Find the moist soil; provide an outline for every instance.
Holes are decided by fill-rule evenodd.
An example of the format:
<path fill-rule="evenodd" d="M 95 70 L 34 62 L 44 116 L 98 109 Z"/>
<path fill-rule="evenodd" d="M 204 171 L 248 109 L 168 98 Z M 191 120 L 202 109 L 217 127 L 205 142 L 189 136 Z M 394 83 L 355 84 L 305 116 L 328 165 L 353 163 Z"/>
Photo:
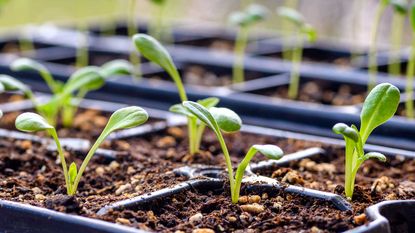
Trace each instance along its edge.
<path fill-rule="evenodd" d="M 338 86 L 334 87 L 328 83 L 321 82 L 317 81 L 308 81 L 301 84 L 299 90 L 299 95 L 295 100 L 313 103 L 317 103 L 327 105 L 338 106 L 342 106 L 359 104 L 363 103 L 366 95 L 366 89 L 346 84 L 342 84 Z M 271 97 L 288 99 L 288 87 L 289 86 L 285 85 L 264 90 L 250 92 L 256 94 L 269 96 Z"/>
<path fill-rule="evenodd" d="M 213 87 L 220 87 L 227 86 L 232 84 L 232 72 L 230 68 L 229 71 L 221 72 L 211 71 L 214 69 L 204 67 L 200 65 L 195 65 L 191 64 L 193 65 L 188 65 L 179 71 L 181 73 L 184 83 L 190 85 L 195 85 Z M 245 70 L 245 80 L 251 80 L 260 78 L 266 76 L 266 74 L 258 72 L 250 71 Z M 144 75 L 144 77 L 149 78 L 156 82 L 160 80 L 172 82 L 174 81 L 170 77 L 159 74 L 151 74 L 149 75 Z"/>
<path fill-rule="evenodd" d="M 45 150 L 45 146 L 24 141 L 15 141 L 11 139 L 1 139 L 0 144 L 0 198 L 30 204 L 73 214 L 96 218 L 142 229 L 167 232 L 183 231 L 190 232 L 196 229 L 200 232 L 224 231 L 259 232 L 267 231 L 271 232 L 304 231 L 315 232 L 321 229 L 330 232 L 344 231 L 365 223 L 364 210 L 367 206 L 383 200 L 413 198 L 415 194 L 414 184 L 415 178 L 415 161 L 397 157 L 384 164 L 374 161 L 365 162 L 357 177 L 352 211 L 340 212 L 329 203 L 279 192 L 273 193 L 244 193 L 240 205 L 230 204 L 228 188 L 213 190 L 193 190 L 181 193 L 132 210 L 114 211 L 100 218 L 93 213 L 106 204 L 174 185 L 186 179 L 175 175 L 170 171 L 180 166 L 197 163 L 224 166 L 224 159 L 214 135 L 211 131 L 206 131 L 201 152 L 191 158 L 187 153 L 186 129 L 178 127 L 172 127 L 165 130 L 144 136 L 104 143 L 105 148 L 113 149 L 120 152 L 115 161 L 109 161 L 97 156 L 90 163 L 79 187 L 78 194 L 74 197 L 65 196 L 64 182 L 56 154 Z M 268 143 L 278 145 L 287 153 L 315 146 L 323 147 L 327 152 L 322 156 L 281 167 L 271 168 L 261 171 L 261 174 L 270 176 L 282 182 L 343 194 L 343 149 L 312 142 L 242 133 L 225 135 L 233 162 L 239 161 L 252 144 Z M 74 161 L 79 165 L 84 155 L 67 151 L 68 162 Z M 254 161 L 264 160 L 264 156 L 255 156 Z"/>

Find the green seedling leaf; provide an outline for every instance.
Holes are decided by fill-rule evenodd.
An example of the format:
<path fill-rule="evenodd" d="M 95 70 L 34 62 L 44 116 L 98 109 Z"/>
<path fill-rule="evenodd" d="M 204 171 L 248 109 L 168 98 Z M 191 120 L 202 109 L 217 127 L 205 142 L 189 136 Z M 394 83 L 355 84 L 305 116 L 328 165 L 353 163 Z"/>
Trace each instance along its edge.
<path fill-rule="evenodd" d="M 151 0 L 152 3 L 158 5 L 164 5 L 166 2 L 166 0 Z"/>
<path fill-rule="evenodd" d="M 72 93 L 80 89 L 89 90 L 87 91 L 94 90 L 101 88 L 105 83 L 105 79 L 104 78 L 99 71 L 99 67 L 88 66 L 90 67 L 85 67 L 80 69 L 73 74 L 72 74 L 63 88 L 62 92 L 64 96 Z"/>
<path fill-rule="evenodd" d="M 69 168 L 68 172 L 69 176 L 69 180 L 71 184 L 73 184 L 77 175 L 77 167 L 75 163 L 73 162 L 72 162 Z"/>
<path fill-rule="evenodd" d="M 201 105 L 195 102 L 189 101 L 183 101 L 183 106 L 190 112 L 194 115 L 201 121 L 207 125 L 210 128 L 216 132 L 214 133 L 220 133 L 220 128 L 218 124 L 215 119 L 209 111 L 209 110 L 204 107 Z"/>
<path fill-rule="evenodd" d="M 306 35 L 309 42 L 314 43 L 317 39 L 317 32 L 314 27 L 313 27 L 309 24 L 304 24 L 304 25 L 301 29 L 302 32 Z"/>
<path fill-rule="evenodd" d="M 135 127 L 140 125 L 147 121 L 148 117 L 147 112 L 143 109 L 139 107 L 135 106 L 129 106 L 131 107 L 126 107 L 118 110 L 113 113 L 110 118 L 106 126 L 86 156 L 80 167 L 77 175 L 71 189 L 71 195 L 75 194 L 80 180 L 89 162 L 95 153 L 98 148 L 103 142 L 107 136 L 115 130 L 124 129 Z"/>
<path fill-rule="evenodd" d="M 177 87 L 180 97 L 182 101 L 187 101 L 187 97 L 180 75 L 175 66 L 169 53 L 157 40 L 150 36 L 145 34 L 137 34 L 133 36 L 133 42 L 137 49 L 141 54 L 143 56 L 152 62 L 157 64 L 163 68 L 171 77 L 174 81 Z"/>
<path fill-rule="evenodd" d="M 101 66 L 100 72 L 102 76 L 106 79 L 112 76 L 117 75 L 129 75 L 133 73 L 134 72 L 134 68 L 132 64 L 128 61 L 126 60 L 119 59 L 108 62 Z"/>
<path fill-rule="evenodd" d="M 293 23 L 299 27 L 302 27 L 305 22 L 303 17 L 299 12 L 292 8 L 286 7 L 278 7 L 277 10 L 277 14 L 284 19 L 289 21 Z"/>
<path fill-rule="evenodd" d="M 18 80 L 8 75 L 0 75 L 0 83 L 2 84 L 5 91 L 21 91 L 25 93 L 26 93 L 31 90 L 30 89 L 30 88 Z"/>
<path fill-rule="evenodd" d="M 405 15 L 407 13 L 408 9 L 408 1 L 406 0 L 390 0 L 390 3 L 393 7 L 395 11 L 403 15 Z"/>
<path fill-rule="evenodd" d="M 399 89 L 388 83 L 378 84 L 375 88 L 374 87 L 367 97 L 364 103 L 360 118 L 361 118 L 361 123 L 360 134 L 362 138 L 363 143 L 366 142 L 367 138 L 375 128 L 384 123 L 392 117 L 395 113 L 398 107 L 400 98 L 400 94 Z"/>
<path fill-rule="evenodd" d="M 263 21 L 266 17 L 268 12 L 266 8 L 261 5 L 255 4 L 251 4 L 245 11 L 241 11 L 233 12 L 229 17 L 229 22 L 234 25 L 237 25 L 243 27 L 251 25 L 258 22 Z"/>
<path fill-rule="evenodd" d="M 174 73 L 175 70 L 177 70 L 168 51 L 160 44 L 157 40 L 150 36 L 145 34 L 137 34 L 133 36 L 133 41 L 136 47 L 143 56 L 149 60 L 157 64 L 167 71 L 170 74 Z"/>
<path fill-rule="evenodd" d="M 36 61 L 28 58 L 19 58 L 12 62 L 11 66 L 10 66 L 13 71 L 36 71 L 40 73 L 45 72 L 49 72 L 47 68 L 43 65 Z"/>
<path fill-rule="evenodd" d="M 172 105 L 169 110 L 171 112 L 190 117 L 194 117 L 194 115 L 190 112 L 181 104 L 174 104 L 176 105 Z M 215 106 L 219 103 L 219 99 L 215 97 L 208 97 L 208 98 L 196 101 L 203 106 L 208 109 Z"/>
<path fill-rule="evenodd" d="M 283 152 L 281 148 L 277 146 L 273 145 L 253 145 L 254 148 L 259 152 L 267 157 L 267 158 L 276 160 L 280 159 L 283 155 Z"/>
<path fill-rule="evenodd" d="M 110 118 L 104 130 L 103 129 L 103 134 L 108 134 L 116 130 L 123 129 L 125 129 L 135 127 L 144 123 L 148 120 L 148 115 L 146 111 L 140 107 L 134 106 L 129 106 L 131 107 L 126 107 L 118 110 L 113 113 Z"/>
<path fill-rule="evenodd" d="M 43 117 L 35 113 L 28 112 L 22 114 L 17 117 L 15 121 L 15 125 L 17 129 L 26 132 L 34 132 L 47 130 L 54 129 L 54 127 L 47 122 Z"/>
<path fill-rule="evenodd" d="M 378 152 L 368 152 L 370 153 L 366 153 L 363 158 L 365 159 L 363 160 L 371 159 L 373 158 L 378 160 L 382 162 L 386 162 L 386 156 Z"/>
<path fill-rule="evenodd" d="M 40 63 L 28 58 L 19 58 L 14 61 L 11 65 L 11 69 L 14 71 L 34 71 L 38 72 L 47 84 L 52 91 L 53 93 L 57 93 L 59 91 L 60 87 L 59 83 L 55 81 L 49 71 L 44 65 L 40 64 Z"/>
<path fill-rule="evenodd" d="M 352 140 L 357 143 L 359 140 L 359 134 L 357 130 L 351 127 L 350 127 L 343 123 L 338 123 L 332 127 L 333 130 L 336 134 L 340 134 Z"/>
<path fill-rule="evenodd" d="M 229 133 L 231 132 L 235 132 L 239 131 L 242 125 L 242 121 L 238 115 L 233 111 L 227 108 L 219 108 L 213 107 L 209 109 L 209 111 L 214 118 L 218 125 L 220 129 L 224 131 Z"/>
<path fill-rule="evenodd" d="M 201 100 L 199 100 L 196 102 L 208 109 L 212 108 L 210 107 L 215 107 L 219 102 L 220 101 L 219 98 L 213 97 L 209 97 Z"/>

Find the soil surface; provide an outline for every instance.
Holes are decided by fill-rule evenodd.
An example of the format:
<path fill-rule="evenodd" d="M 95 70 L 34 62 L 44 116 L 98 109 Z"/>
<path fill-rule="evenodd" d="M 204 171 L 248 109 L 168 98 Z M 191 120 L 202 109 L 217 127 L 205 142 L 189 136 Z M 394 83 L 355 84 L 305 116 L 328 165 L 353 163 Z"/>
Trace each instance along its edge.
<path fill-rule="evenodd" d="M 57 155 L 51 152 L 47 152 L 43 146 L 26 141 L 0 140 L 0 198 L 21 202 L 69 213 L 96 218 L 95 212 L 103 205 L 177 184 L 187 178 L 174 175 L 171 171 L 180 166 L 199 163 L 224 166 L 224 159 L 214 134 L 208 130 L 205 135 L 200 153 L 192 157 L 187 154 L 186 129 L 179 127 L 172 127 L 162 131 L 144 136 L 104 143 L 104 147 L 120 152 L 115 161 L 108 161 L 96 155 L 90 164 L 79 187 L 78 194 L 74 197 L 66 197 L 60 164 L 56 161 Z M 374 161 L 365 162 L 357 177 L 357 186 L 353 203 L 353 211 L 340 212 L 329 203 L 282 193 L 243 193 L 240 204 L 236 205 L 230 203 L 228 188 L 214 190 L 188 191 L 133 210 L 113 211 L 107 215 L 99 217 L 104 220 L 148 230 L 171 232 L 178 230 L 189 232 L 199 228 L 196 232 L 231 231 L 273 232 L 302 231 L 316 232 L 320 229 L 331 232 L 343 231 L 365 223 L 365 217 L 361 215 L 366 207 L 379 201 L 393 199 L 406 199 L 415 197 L 415 161 L 397 157 L 384 164 Z M 271 168 L 261 171 L 261 174 L 273 177 L 281 182 L 294 184 L 342 194 L 343 172 L 343 149 L 318 143 L 244 133 L 225 135 L 234 162 L 240 161 L 250 145 L 267 143 L 278 145 L 287 153 L 315 146 L 322 147 L 327 151 L 323 156 L 280 167 Z M 68 162 L 75 161 L 79 166 L 84 155 L 67 151 Z M 254 161 L 264 160 L 264 156 L 255 156 Z"/>
<path fill-rule="evenodd" d="M 212 87 L 221 87 L 233 84 L 232 83 L 232 69 L 227 69 L 215 70 L 211 68 L 207 68 L 200 65 L 187 65 L 179 71 L 182 76 L 184 84 L 205 86 Z M 270 75 L 258 72 L 250 71 L 245 70 L 245 80 L 251 80 L 263 77 L 269 76 Z M 164 74 L 154 74 L 144 75 L 144 77 L 149 78 L 155 81 L 162 80 L 172 82 L 174 81 L 171 78 L 163 73 Z"/>
<path fill-rule="evenodd" d="M 300 84 L 299 95 L 295 100 L 314 103 L 318 103 L 326 105 L 340 106 L 360 104 L 364 102 L 365 97 L 366 93 L 366 89 L 359 87 L 355 87 L 351 85 L 346 84 L 342 84 L 336 87 L 334 87 L 327 83 L 316 81 L 308 81 Z M 281 86 L 259 91 L 253 91 L 252 93 L 269 96 L 272 97 L 288 99 L 288 86 Z"/>
<path fill-rule="evenodd" d="M 202 47 L 210 49 L 214 51 L 225 52 L 233 52 L 234 48 L 234 42 L 233 40 L 229 40 L 216 38 L 217 39 L 199 39 L 191 40 L 183 42 L 179 42 L 178 44 L 198 47 Z"/>
<path fill-rule="evenodd" d="M 327 64 L 327 63 L 335 65 L 346 68 L 350 68 L 352 65 L 352 61 L 350 57 L 334 57 L 327 55 L 328 56 L 323 56 L 321 57 L 306 53 L 308 52 L 304 50 L 302 61 L 308 63 L 323 63 Z M 274 53 L 270 54 L 264 55 L 268 57 L 282 59 L 282 53 Z"/>

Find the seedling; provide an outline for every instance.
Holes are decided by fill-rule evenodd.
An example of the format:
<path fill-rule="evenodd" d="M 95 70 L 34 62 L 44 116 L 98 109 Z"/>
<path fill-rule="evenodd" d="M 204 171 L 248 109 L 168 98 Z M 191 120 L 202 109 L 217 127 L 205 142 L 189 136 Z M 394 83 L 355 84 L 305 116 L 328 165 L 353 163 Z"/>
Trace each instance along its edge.
<path fill-rule="evenodd" d="M 140 54 L 150 61 L 154 62 L 165 70 L 174 81 L 178 90 L 181 101 L 183 102 L 188 100 L 188 98 L 183 85 L 181 77 L 169 53 L 157 40 L 150 36 L 145 34 L 137 34 L 133 36 L 133 41 L 136 47 Z M 171 107 L 170 111 L 181 114 L 187 116 L 188 120 L 188 128 L 189 148 L 190 154 L 194 154 L 199 151 L 200 143 L 204 130 L 204 126 L 202 126 L 198 123 L 196 118 L 189 116 L 189 113 L 183 108 L 181 104 L 176 104 Z M 199 100 L 199 103 L 207 108 L 214 107 L 220 101 L 216 98 L 206 98 L 208 99 Z"/>
<path fill-rule="evenodd" d="M 137 0 L 129 0 L 128 9 L 128 15 L 127 26 L 128 36 L 131 37 L 138 32 L 137 17 L 136 18 L 137 6 Z M 140 57 L 134 52 L 136 51 L 131 51 L 129 59 L 131 63 L 134 67 L 135 69 L 133 75 L 135 78 L 139 78 L 141 76 Z"/>
<path fill-rule="evenodd" d="M 377 73 L 378 72 L 377 67 L 377 44 L 378 30 L 381 19 L 384 12 L 390 1 L 391 0 L 380 0 L 379 3 L 376 8 L 375 13 L 374 21 L 371 33 L 371 42 L 369 50 L 369 60 L 368 69 L 369 73 L 368 90 L 369 91 L 376 85 Z"/>
<path fill-rule="evenodd" d="M 254 25 L 262 21 L 266 18 L 267 13 L 267 9 L 260 5 L 252 4 L 243 11 L 234 12 L 229 16 L 229 20 L 232 25 L 238 26 L 238 31 L 237 35 L 234 49 L 234 53 L 233 76 L 233 83 L 239 83 L 244 81 L 244 56 L 246 47 L 248 40 L 249 29 Z"/>
<path fill-rule="evenodd" d="M 278 7 L 277 10 L 278 15 L 284 19 L 290 22 L 297 27 L 298 35 L 296 42 L 296 48 L 294 48 L 291 54 L 292 64 L 292 68 L 289 87 L 288 94 L 289 99 L 297 99 L 300 80 L 300 75 L 299 75 L 303 49 L 303 42 L 304 36 L 310 42 L 315 42 L 317 38 L 317 32 L 310 24 L 306 23 L 304 18 L 299 12 L 294 9 L 286 7 Z"/>
<path fill-rule="evenodd" d="M 360 116 L 361 121 L 360 132 L 355 125 L 349 126 L 343 123 L 338 123 L 333 127 L 333 131 L 337 134 L 343 135 L 346 144 L 345 149 L 345 191 L 346 197 L 351 199 L 353 195 L 356 174 L 363 162 L 371 158 L 375 158 L 385 163 L 386 158 L 383 154 L 376 152 L 370 152 L 365 154 L 364 149 L 365 144 L 368 138 L 374 129 L 389 120 L 396 113 L 400 98 L 400 93 L 398 88 L 388 83 L 384 83 L 378 85 L 370 92 L 365 101 Z"/>
<path fill-rule="evenodd" d="M 79 104 L 88 92 L 94 90 L 101 88 L 104 84 L 106 79 L 113 75 L 120 74 L 130 74 L 132 70 L 131 64 L 123 60 L 115 60 L 107 63 L 100 67 L 96 67 L 90 66 L 82 68 L 72 74 L 66 83 L 64 84 L 58 81 L 54 80 L 51 74 L 45 66 L 33 60 L 25 58 L 15 60 L 11 65 L 11 69 L 15 71 L 37 71 L 45 81 L 51 90 L 53 95 L 51 99 L 47 103 L 39 104 L 33 96 L 28 87 L 12 77 L 8 76 L 2 76 L 7 77 L 7 81 L 13 80 L 13 85 L 6 85 L 6 87 L 10 86 L 9 90 L 19 90 L 32 100 L 37 112 L 47 119 L 50 124 L 55 126 L 59 112 L 62 111 L 62 120 L 64 127 L 70 127 Z"/>
<path fill-rule="evenodd" d="M 166 39 L 167 36 L 165 30 L 163 23 L 163 17 L 167 4 L 167 0 L 150 0 L 150 1 L 153 5 L 155 10 L 154 17 L 155 15 L 154 21 L 150 26 L 149 30 L 149 34 L 158 40 L 162 40 Z"/>
<path fill-rule="evenodd" d="M 414 94 L 413 87 L 414 83 L 413 81 L 415 73 L 415 39 L 414 35 L 415 29 L 415 4 L 414 2 L 411 6 L 410 11 L 410 22 L 412 29 L 412 41 L 411 52 L 408 63 L 406 73 L 406 77 L 407 81 L 405 91 L 408 98 L 406 99 L 405 106 L 406 116 L 409 118 L 414 118 L 414 109 L 413 98 L 412 98 Z"/>
<path fill-rule="evenodd" d="M 392 48 L 393 53 L 389 58 L 388 71 L 390 75 L 394 75 L 396 76 L 401 74 L 401 70 L 399 62 L 399 51 L 401 48 L 402 39 L 403 31 L 405 20 L 408 10 L 408 0 L 390 0 L 390 4 L 391 4 L 394 11 L 392 20 L 391 33 L 391 37 L 390 37 Z"/>
<path fill-rule="evenodd" d="M 148 114 L 144 109 L 134 106 L 118 109 L 111 116 L 106 126 L 87 154 L 78 171 L 77 166 L 73 161 L 68 168 L 64 154 L 55 128 L 51 125 L 41 116 L 35 113 L 29 113 L 31 112 L 24 113 L 18 116 L 15 123 L 17 129 L 27 132 L 47 131 L 53 139 L 56 145 L 60 162 L 62 167 L 65 179 L 67 194 L 71 196 L 76 194 L 79 182 L 89 162 L 98 148 L 103 142 L 108 135 L 117 130 L 130 128 L 138 126 L 146 122 L 148 118 Z"/>
<path fill-rule="evenodd" d="M 280 159 L 284 152 L 278 147 L 274 145 L 255 145 L 251 146 L 244 158 L 238 166 L 236 171 L 236 175 L 235 177 L 229 153 L 221 131 L 228 133 L 236 132 L 240 130 L 242 122 L 238 115 L 230 109 L 212 107 L 208 109 L 198 103 L 190 101 L 184 101 L 183 105 L 194 117 L 198 119 L 211 129 L 213 130 L 219 142 L 224 155 L 227 168 L 230 185 L 232 203 L 238 203 L 242 179 L 246 169 L 253 157 L 259 152 L 270 159 Z"/>

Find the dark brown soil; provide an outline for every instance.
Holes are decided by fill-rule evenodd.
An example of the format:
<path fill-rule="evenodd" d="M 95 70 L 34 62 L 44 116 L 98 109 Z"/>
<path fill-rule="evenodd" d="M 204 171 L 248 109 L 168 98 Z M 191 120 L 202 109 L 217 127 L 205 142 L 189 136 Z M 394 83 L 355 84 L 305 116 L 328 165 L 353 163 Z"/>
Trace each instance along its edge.
<path fill-rule="evenodd" d="M 352 61 L 350 57 L 337 57 L 325 56 L 319 55 L 321 56 L 316 56 L 312 54 L 310 54 L 306 51 L 304 51 L 303 54 L 302 62 L 309 63 L 322 63 L 336 65 L 340 67 L 349 68 L 352 66 Z M 282 53 L 274 53 L 270 54 L 264 55 L 268 57 L 282 59 Z"/>
<path fill-rule="evenodd" d="M 200 65 L 188 65 L 183 68 L 180 72 L 182 76 L 184 84 L 205 86 L 212 87 L 221 87 L 226 86 L 232 84 L 232 69 L 216 70 L 210 68 L 206 68 Z M 245 80 L 251 80 L 267 76 L 267 74 L 262 73 L 258 72 L 248 71 L 245 70 Z M 161 80 L 173 82 L 171 78 L 163 73 L 164 74 L 156 74 L 144 75 L 144 77 L 149 78 L 155 81 Z"/>
<path fill-rule="evenodd" d="M 233 40 L 229 40 L 216 38 L 217 39 L 204 39 L 192 40 L 178 43 L 178 44 L 198 47 L 202 47 L 210 49 L 214 51 L 225 52 L 233 52 L 234 46 L 234 42 Z"/>
<path fill-rule="evenodd" d="M 90 139 L 96 139 L 100 135 L 106 124 L 110 115 L 109 113 L 103 113 L 97 110 L 90 110 L 80 109 L 78 113 L 76 114 L 71 128 L 63 128 L 60 123 L 57 128 L 59 137 L 70 137 Z M 15 127 L 15 120 L 18 116 L 24 112 L 33 112 L 33 110 L 29 111 L 20 111 L 4 113 L 3 117 L 1 119 L 0 123 L 0 127 L 12 130 L 17 130 Z M 37 135 L 47 135 L 43 132 L 38 132 Z"/>
<path fill-rule="evenodd" d="M 174 127 L 167 130 L 141 137 L 107 143 L 103 146 L 122 152 L 113 163 L 98 157 L 93 158 L 83 178 L 76 197 L 72 198 L 65 196 L 60 165 L 56 161 L 56 154 L 47 152 L 43 146 L 24 141 L 0 140 L 0 198 L 16 201 L 89 217 L 97 217 L 94 213 L 105 204 L 177 184 L 186 178 L 174 176 L 171 172 L 174 168 L 193 163 L 201 163 L 224 166 L 224 161 L 216 139 L 211 131 L 207 131 L 203 143 L 202 152 L 192 158 L 187 155 L 186 131 L 181 128 Z M 415 197 L 415 191 L 410 187 L 415 178 L 415 162 L 412 160 L 404 161 L 398 157 L 385 164 L 372 161 L 366 162 L 358 175 L 356 194 L 353 204 L 353 211 L 340 212 L 328 203 L 281 193 L 258 193 L 260 198 L 255 199 L 256 204 L 234 205 L 230 203 L 228 189 L 205 191 L 190 191 L 173 196 L 153 204 L 134 210 L 114 211 L 102 217 L 102 219 L 143 229 L 170 232 L 177 230 L 189 232 L 197 228 L 210 228 L 216 231 L 246 231 L 251 228 L 253 232 L 316 231 L 320 229 L 332 232 L 343 231 L 365 223 L 364 216 L 359 216 L 367 206 L 385 199 L 406 199 Z M 342 192 L 342 171 L 343 153 L 341 149 L 316 143 L 297 140 L 238 133 L 225 136 L 234 162 L 239 161 L 252 144 L 277 144 L 287 153 L 314 146 L 321 146 L 326 149 L 327 155 L 315 160 L 313 167 L 323 167 L 323 170 L 310 170 L 304 161 L 284 168 L 275 168 L 264 171 L 265 175 L 273 176 L 284 183 L 291 183 L 339 193 Z M 372 192 L 369 187 L 381 176 L 388 176 L 396 187 L 389 186 L 381 192 Z M 83 155 L 68 153 L 68 160 L 80 164 Z M 326 162 L 331 161 L 335 168 L 334 173 Z M 256 156 L 254 161 L 263 160 L 263 156 Z M 383 183 L 377 181 L 379 187 L 384 187 Z M 193 216 L 200 212 L 201 216 Z"/>
<path fill-rule="evenodd" d="M 334 87 L 328 83 L 321 82 L 315 81 L 308 81 L 300 84 L 299 95 L 295 100 L 314 103 L 321 103 L 319 104 L 338 106 L 353 105 L 363 103 L 366 93 L 366 89 L 359 87 L 355 87 L 351 85 L 344 84 Z M 253 93 L 272 97 L 288 99 L 288 85 L 283 85 L 285 86 L 276 87 L 264 90 L 256 91 L 251 92 Z"/>
<path fill-rule="evenodd" d="M 6 93 L 1 93 L 0 96 L 0 104 L 4 104 L 9 103 L 21 101 L 25 99 L 22 95 L 18 94 Z"/>

